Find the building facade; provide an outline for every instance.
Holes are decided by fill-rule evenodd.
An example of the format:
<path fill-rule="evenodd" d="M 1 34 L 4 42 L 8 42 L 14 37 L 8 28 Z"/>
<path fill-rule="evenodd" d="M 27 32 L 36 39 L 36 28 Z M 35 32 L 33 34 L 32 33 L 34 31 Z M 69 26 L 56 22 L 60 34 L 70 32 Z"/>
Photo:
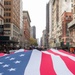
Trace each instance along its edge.
<path fill-rule="evenodd" d="M 20 0 L 20 47 L 24 48 L 25 46 L 25 40 L 24 31 L 24 27 L 23 24 L 24 26 L 23 21 L 23 4 L 22 0 Z"/>
<path fill-rule="evenodd" d="M 36 39 L 36 28 L 37 27 L 33 26 L 31 28 L 31 37 L 35 39 Z"/>
<path fill-rule="evenodd" d="M 4 31 L 4 0 L 0 0 L 0 35 L 3 35 L 4 34 L 3 29 Z"/>
<path fill-rule="evenodd" d="M 52 46 L 55 47 L 56 47 L 57 41 L 57 35 L 58 37 L 57 31 L 59 20 L 59 9 L 58 11 L 59 7 L 58 4 L 59 6 L 59 0 L 53 0 L 52 9 L 52 38 L 53 42 L 52 40 Z"/>
<path fill-rule="evenodd" d="M 75 47 L 75 0 L 71 0 L 71 11 L 73 14 L 73 19 L 68 25 L 69 31 L 70 43 L 72 47 Z"/>
<path fill-rule="evenodd" d="M 70 39 L 69 35 L 68 24 L 73 20 L 73 16 L 72 12 L 66 12 L 66 11 L 62 14 L 61 18 L 62 24 L 62 37 L 61 38 L 63 43 L 68 46 L 69 46 L 70 40 L 68 39 Z M 69 45 L 67 45 L 67 44 L 68 44 Z"/>
<path fill-rule="evenodd" d="M 23 20 L 24 32 L 25 41 L 25 45 L 26 47 L 29 46 L 30 36 L 30 21 L 31 23 L 30 17 L 28 11 L 23 11 Z"/>
<path fill-rule="evenodd" d="M 4 12 L 3 14 L 4 16 L 4 29 L 3 34 L 4 32 L 3 36 L 0 37 L 4 39 L 1 39 L 3 43 L 4 42 L 6 44 L 8 44 L 8 46 L 14 46 L 15 44 L 15 47 L 20 46 L 18 45 L 20 40 L 18 37 L 19 37 L 20 29 L 20 0 L 15 0 L 17 1 L 13 0 L 4 0 Z M 3 0 L 0 0 L 2 1 L 3 1 Z M 9 39 L 6 39 L 7 38 Z"/>
<path fill-rule="evenodd" d="M 46 47 L 46 30 L 43 30 L 42 41 L 42 45 L 45 49 Z"/>
<path fill-rule="evenodd" d="M 70 39 L 69 38 L 70 41 L 70 45 L 73 47 L 75 47 L 75 20 L 74 20 L 68 24 L 69 31 L 69 35 Z"/>
<path fill-rule="evenodd" d="M 52 24 L 53 26 L 52 19 L 52 10 L 53 4 L 53 0 L 50 0 L 49 3 L 49 38 L 48 36 L 49 47 L 53 47 L 54 38 L 53 40 L 52 36 Z"/>

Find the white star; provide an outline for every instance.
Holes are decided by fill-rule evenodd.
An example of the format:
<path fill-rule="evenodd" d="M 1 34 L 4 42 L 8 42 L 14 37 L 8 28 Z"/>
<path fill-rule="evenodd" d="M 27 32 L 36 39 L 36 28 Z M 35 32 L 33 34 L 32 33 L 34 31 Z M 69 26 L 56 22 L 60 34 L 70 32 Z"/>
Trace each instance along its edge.
<path fill-rule="evenodd" d="M 14 60 L 16 58 L 10 58 L 10 60 Z"/>
<path fill-rule="evenodd" d="M 8 69 L 11 73 L 11 71 L 16 71 L 16 68 L 12 68 Z"/>
<path fill-rule="evenodd" d="M 15 64 L 18 64 L 22 61 L 15 61 Z"/>
<path fill-rule="evenodd" d="M 6 59 L 11 58 L 8 56 L 6 57 L 4 58 Z"/>
<path fill-rule="evenodd" d="M 3 75 L 3 73 L 0 73 L 0 75 Z"/>
<path fill-rule="evenodd" d="M 2 66 L 5 67 L 3 68 L 8 67 L 10 66 L 6 64 Z"/>
<path fill-rule="evenodd" d="M 21 54 L 20 57 L 22 57 L 26 54 Z"/>
<path fill-rule="evenodd" d="M 0 65 L 4 63 L 2 62 L 0 62 Z"/>

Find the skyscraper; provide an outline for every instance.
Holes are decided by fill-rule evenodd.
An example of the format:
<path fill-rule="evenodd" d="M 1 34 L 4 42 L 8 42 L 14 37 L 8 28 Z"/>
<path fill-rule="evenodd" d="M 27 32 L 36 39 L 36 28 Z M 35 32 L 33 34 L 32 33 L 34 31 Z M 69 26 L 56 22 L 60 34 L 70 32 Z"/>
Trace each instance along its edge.
<path fill-rule="evenodd" d="M 33 26 L 31 28 L 31 37 L 35 39 L 36 39 L 36 28 L 37 27 Z"/>
<path fill-rule="evenodd" d="M 46 47 L 49 47 L 48 44 L 49 46 L 48 42 L 49 44 L 48 40 L 49 36 L 49 1 L 48 4 L 46 6 Z"/>
<path fill-rule="evenodd" d="M 29 44 L 30 38 L 30 24 L 31 20 L 30 19 L 29 12 L 27 11 L 23 11 L 23 20 L 24 32 L 25 39 L 25 43 L 28 47 Z"/>

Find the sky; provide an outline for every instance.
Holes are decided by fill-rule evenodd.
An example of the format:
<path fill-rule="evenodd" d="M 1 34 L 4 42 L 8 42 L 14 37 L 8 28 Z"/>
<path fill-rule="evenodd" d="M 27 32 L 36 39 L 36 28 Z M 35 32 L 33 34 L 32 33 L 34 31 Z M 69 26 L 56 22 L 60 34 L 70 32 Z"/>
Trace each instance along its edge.
<path fill-rule="evenodd" d="M 30 25 L 32 26 L 36 26 L 36 38 L 40 39 L 42 35 L 42 31 L 45 29 L 46 25 L 46 4 L 50 1 L 48 0 L 22 0 L 23 2 L 23 10 L 25 10 L 29 12 L 29 14 L 31 21 Z"/>

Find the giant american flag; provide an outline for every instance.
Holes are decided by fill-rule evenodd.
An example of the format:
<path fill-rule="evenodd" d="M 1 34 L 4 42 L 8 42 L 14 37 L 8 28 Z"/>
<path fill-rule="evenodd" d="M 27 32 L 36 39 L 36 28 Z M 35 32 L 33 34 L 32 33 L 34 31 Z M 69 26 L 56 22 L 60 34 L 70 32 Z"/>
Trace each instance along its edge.
<path fill-rule="evenodd" d="M 75 75 L 75 55 L 73 54 L 71 54 L 62 50 L 58 50 L 52 49 L 45 51 L 39 51 L 35 49 L 33 50 L 26 51 L 22 52 L 24 51 L 16 52 L 17 53 L 7 55 L 0 57 L 0 75 Z"/>

